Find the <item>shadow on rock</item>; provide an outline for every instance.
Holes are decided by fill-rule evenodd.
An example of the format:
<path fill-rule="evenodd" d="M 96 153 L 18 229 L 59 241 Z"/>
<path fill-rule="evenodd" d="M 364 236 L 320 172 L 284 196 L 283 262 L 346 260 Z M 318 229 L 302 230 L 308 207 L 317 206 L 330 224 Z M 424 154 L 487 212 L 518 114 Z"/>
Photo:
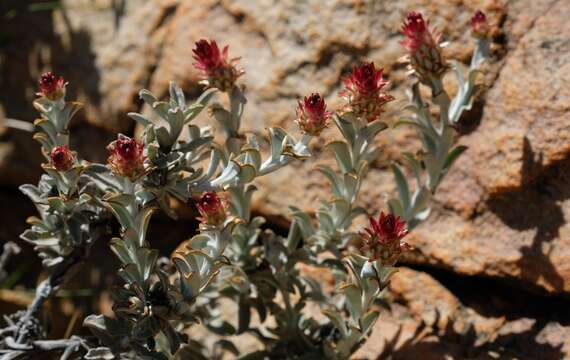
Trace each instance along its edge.
<path fill-rule="evenodd" d="M 491 342 L 484 339 L 488 334 L 478 333 L 472 324 L 459 330 L 456 323 L 449 321 L 444 329 L 431 328 L 423 322 L 417 327 L 413 335 L 402 343 L 402 327 L 397 331 L 393 338 L 385 343 L 383 352 L 378 356 L 376 360 L 410 360 L 420 358 L 426 360 L 449 358 L 458 359 L 510 359 L 533 360 L 537 359 L 546 360 L 561 360 L 566 357 L 562 350 L 563 344 L 551 344 L 541 339 L 544 332 L 551 331 L 548 323 L 527 319 L 527 322 L 513 323 L 509 326 L 505 326 Z M 437 313 L 435 323 L 439 321 L 439 313 Z"/>
<path fill-rule="evenodd" d="M 546 167 L 542 166 L 542 156 L 534 152 L 529 141 L 525 137 L 523 149 L 523 164 L 521 170 L 523 185 L 521 189 L 492 197 L 488 202 L 489 209 L 494 213 L 508 226 L 519 231 L 537 229 L 531 244 L 520 248 L 521 256 L 517 263 L 521 273 L 520 277 L 536 282 L 542 277 L 550 286 L 558 291 L 563 290 L 564 280 L 550 260 L 550 252 L 543 249 L 548 248 L 548 244 L 559 236 L 559 229 L 565 222 L 564 215 L 559 203 L 570 197 L 570 157 Z"/>

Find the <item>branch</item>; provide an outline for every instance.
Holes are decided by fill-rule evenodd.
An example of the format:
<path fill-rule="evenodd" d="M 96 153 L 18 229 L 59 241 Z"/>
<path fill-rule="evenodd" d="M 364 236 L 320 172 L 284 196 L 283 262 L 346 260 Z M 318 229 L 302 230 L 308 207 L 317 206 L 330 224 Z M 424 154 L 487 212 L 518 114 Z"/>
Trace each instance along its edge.
<path fill-rule="evenodd" d="M 14 255 L 18 254 L 21 250 L 21 248 L 15 243 L 11 241 L 10 241 L 6 243 L 5 243 L 3 248 L 4 250 L 2 254 L 0 256 L 0 282 L 3 282 L 7 276 L 7 274 L 5 270 L 7 263 L 11 256 Z"/>
<path fill-rule="evenodd" d="M 47 279 L 41 282 L 37 287 L 34 299 L 26 311 L 17 323 L 17 329 L 15 333 L 16 344 L 25 344 L 29 342 L 29 338 L 36 326 L 35 317 L 43 305 L 45 301 L 54 295 L 67 277 L 66 276 L 75 265 L 78 265 L 82 259 L 82 255 L 76 254 L 64 260 Z"/>

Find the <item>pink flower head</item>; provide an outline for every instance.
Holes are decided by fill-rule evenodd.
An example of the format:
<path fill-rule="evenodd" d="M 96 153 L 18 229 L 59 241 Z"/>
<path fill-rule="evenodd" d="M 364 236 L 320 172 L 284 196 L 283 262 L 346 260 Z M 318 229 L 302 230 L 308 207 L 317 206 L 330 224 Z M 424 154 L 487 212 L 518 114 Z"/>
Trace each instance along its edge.
<path fill-rule="evenodd" d="M 320 94 L 316 93 L 313 93 L 309 96 L 304 97 L 303 101 L 298 101 L 297 118 L 298 116 L 297 122 L 302 131 L 310 135 L 315 136 L 319 135 L 322 130 L 327 126 L 327 123 L 332 114 L 326 110 L 326 102 Z"/>
<path fill-rule="evenodd" d="M 50 158 L 52 166 L 57 170 L 64 172 L 70 170 L 73 166 L 75 162 L 75 156 L 71 150 L 66 146 L 55 146 L 50 153 Z"/>
<path fill-rule="evenodd" d="M 346 99 L 348 103 L 344 110 L 351 112 L 357 117 L 364 118 L 369 122 L 376 120 L 383 111 L 383 106 L 388 102 L 394 100 L 392 96 L 386 93 L 384 89 L 389 82 L 383 79 L 383 68 L 376 69 L 374 63 L 364 63 L 358 66 L 354 66 L 350 75 L 346 77 L 343 81 L 345 88 L 338 94 Z"/>
<path fill-rule="evenodd" d="M 221 52 L 215 40 L 209 41 L 202 39 L 195 44 L 193 59 L 195 60 L 194 67 L 202 73 L 202 76 L 209 86 L 217 88 L 222 91 L 226 91 L 232 88 L 237 78 L 243 74 L 243 71 L 236 69 L 234 65 L 238 58 L 228 60 L 228 46 L 225 46 Z"/>
<path fill-rule="evenodd" d="M 430 77 L 440 78 L 448 68 L 444 60 L 440 44 L 441 34 L 435 31 L 432 32 L 429 28 L 429 22 L 425 20 L 421 14 L 417 12 L 409 12 L 402 26 L 402 32 L 407 38 L 400 43 L 409 51 L 409 61 L 411 67 L 423 82 L 427 82 Z"/>
<path fill-rule="evenodd" d="M 199 212 L 201 216 L 200 220 L 201 220 L 203 224 L 211 225 L 215 226 L 223 224 L 226 218 L 226 208 L 225 203 L 216 192 L 211 191 L 205 192 L 197 202 L 197 207 Z"/>
<path fill-rule="evenodd" d="M 413 12 L 408 13 L 406 18 L 402 27 L 402 31 L 406 37 L 406 39 L 400 43 L 405 46 L 408 50 L 413 51 L 417 49 L 422 45 L 427 42 L 429 43 L 433 41 L 431 33 L 429 30 L 428 25 L 424 19 L 421 13 L 411 11 Z"/>
<path fill-rule="evenodd" d="M 60 76 L 57 76 L 51 72 L 48 72 L 43 74 L 40 78 L 39 83 L 39 87 L 40 91 L 35 95 L 42 96 L 53 101 L 57 101 L 63 97 L 65 93 L 65 86 L 66 84 L 64 78 Z"/>
<path fill-rule="evenodd" d="M 383 79 L 383 68 L 376 70 L 374 62 L 364 63 L 358 66 L 353 66 L 352 72 L 348 77 L 344 79 L 343 83 L 350 91 L 357 92 L 362 95 L 367 95 L 376 93 L 382 90 L 388 83 L 388 82 Z"/>
<path fill-rule="evenodd" d="M 143 145 L 135 139 L 119 134 L 117 139 L 108 145 L 107 149 L 110 153 L 107 161 L 113 172 L 117 175 L 129 178 L 133 180 L 145 173 L 145 157 L 143 153 L 144 149 Z"/>
<path fill-rule="evenodd" d="M 485 14 L 481 10 L 477 10 L 471 19 L 472 30 L 473 36 L 480 38 L 486 38 L 490 31 L 490 27 Z"/>
<path fill-rule="evenodd" d="M 210 73 L 214 71 L 218 68 L 225 66 L 227 64 L 228 50 L 228 46 L 224 46 L 223 52 L 221 52 L 215 40 L 208 41 L 204 39 L 202 39 L 195 44 L 195 48 L 193 51 L 194 55 L 193 57 L 197 62 L 194 64 L 197 69 L 205 72 Z"/>
<path fill-rule="evenodd" d="M 368 250 L 372 252 L 371 260 L 381 259 L 385 264 L 392 265 L 396 262 L 402 252 L 411 249 L 406 243 L 401 241 L 408 233 L 406 222 L 399 217 L 392 214 L 387 214 L 382 211 L 378 219 L 370 218 L 370 225 L 361 235 L 364 242 L 363 250 Z"/>

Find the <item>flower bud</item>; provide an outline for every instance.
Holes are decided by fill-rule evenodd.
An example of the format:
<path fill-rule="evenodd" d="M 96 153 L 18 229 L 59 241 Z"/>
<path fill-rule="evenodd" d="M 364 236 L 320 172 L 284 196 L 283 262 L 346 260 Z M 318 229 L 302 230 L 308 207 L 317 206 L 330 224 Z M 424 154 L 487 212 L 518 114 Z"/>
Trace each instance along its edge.
<path fill-rule="evenodd" d="M 394 265 L 400 256 L 402 252 L 406 251 L 410 249 L 409 245 L 405 242 L 401 242 L 401 239 L 406 236 L 408 232 L 405 221 L 398 216 L 381 212 L 379 219 L 370 218 L 370 227 L 365 228 L 365 232 L 361 233 L 364 244 L 361 250 L 370 252 L 370 260 L 372 261 L 380 259 L 386 265 Z"/>
<path fill-rule="evenodd" d="M 423 82 L 427 81 L 431 77 L 440 78 L 449 67 L 445 62 L 440 44 L 441 34 L 436 32 L 432 33 L 428 27 L 429 23 L 425 21 L 422 15 L 416 12 L 410 12 L 407 16 L 405 21 L 402 27 L 402 31 L 407 38 L 400 43 L 409 51 L 409 61 L 411 67 Z"/>
<path fill-rule="evenodd" d="M 60 78 L 51 72 L 47 72 L 42 75 L 39 81 L 39 87 L 40 91 L 35 95 L 45 97 L 50 100 L 56 101 L 62 98 L 65 94 L 65 86 L 66 84 L 64 78 L 60 76 Z"/>
<path fill-rule="evenodd" d="M 297 123 L 303 132 L 312 136 L 317 136 L 327 125 L 328 121 L 332 114 L 326 110 L 326 102 L 319 93 L 312 93 L 310 96 L 304 97 L 303 101 L 298 101 L 297 116 Z"/>
<path fill-rule="evenodd" d="M 117 175 L 129 178 L 129 179 L 134 180 L 145 172 L 145 157 L 143 153 L 144 146 L 135 139 L 119 134 L 117 139 L 108 145 L 107 149 L 110 153 L 107 161 L 113 172 Z"/>
<path fill-rule="evenodd" d="M 75 157 L 72 151 L 66 146 L 57 146 L 52 149 L 50 154 L 50 158 L 52 166 L 57 170 L 64 172 L 70 170 L 73 166 L 75 162 Z"/>
<path fill-rule="evenodd" d="M 383 111 L 383 105 L 395 99 L 384 91 L 384 87 L 389 83 L 383 79 L 383 68 L 377 70 L 373 62 L 368 63 L 364 63 L 358 66 L 353 66 L 352 73 L 342 81 L 346 88 L 338 93 L 341 97 L 345 98 L 347 102 L 344 111 L 353 113 L 356 117 L 365 119 L 369 122 L 377 120 Z"/>
<path fill-rule="evenodd" d="M 481 10 L 477 10 L 471 19 L 472 33 L 474 37 L 481 38 L 487 38 L 490 32 L 490 27 L 485 14 Z"/>
<path fill-rule="evenodd" d="M 206 84 L 210 87 L 216 88 L 222 91 L 227 91 L 231 89 L 238 77 L 242 75 L 243 71 L 237 69 L 234 65 L 240 58 L 236 58 L 228 60 L 228 46 L 225 46 L 221 52 L 215 40 L 208 42 L 205 38 L 195 43 L 193 59 L 195 60 L 194 67 L 201 72 Z"/>
<path fill-rule="evenodd" d="M 220 198 L 216 192 L 211 191 L 209 192 L 205 192 L 197 202 L 197 207 L 199 212 L 201 216 L 200 220 L 205 224 L 215 226 L 223 224 L 226 218 L 226 207 L 224 201 Z"/>

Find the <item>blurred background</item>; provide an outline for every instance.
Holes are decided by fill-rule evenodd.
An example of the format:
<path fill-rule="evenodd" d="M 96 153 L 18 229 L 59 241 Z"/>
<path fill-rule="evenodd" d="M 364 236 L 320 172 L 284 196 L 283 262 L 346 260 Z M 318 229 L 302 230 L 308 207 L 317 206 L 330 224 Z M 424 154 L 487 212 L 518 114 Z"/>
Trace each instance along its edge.
<path fill-rule="evenodd" d="M 169 80 L 175 80 L 191 99 L 202 92 L 191 56 L 194 41 L 208 37 L 230 47 L 230 57 L 239 57 L 248 98 L 245 129 L 261 134 L 268 125 L 278 125 L 293 131 L 296 101 L 311 92 L 320 91 L 333 109 L 340 105 L 341 80 L 355 62 L 367 60 L 384 67 L 396 100 L 384 119 L 393 124 L 405 102 L 405 90 L 412 83 L 401 60 L 400 23 L 408 10 L 421 11 L 451 44 L 445 50 L 447 57 L 467 64 L 473 49 L 469 20 L 476 8 L 484 11 L 493 25 L 493 57 L 480 80 L 485 88 L 458 127 L 458 142 L 468 146 L 436 194 L 430 220 L 413 231 L 408 240 L 415 250 L 406 256 L 387 293 L 386 305 L 370 341 L 357 353 L 358 358 L 379 359 L 570 359 L 570 167 L 570 2 L 566 0 L 161 0 L 72 0 L 48 1 L 0 0 L 0 243 L 15 241 L 23 248 L 20 254 L 10 257 L 0 283 L 0 315 L 27 307 L 41 273 L 40 263 L 32 249 L 17 238 L 26 227 L 25 218 L 34 214 L 33 204 L 16 189 L 23 183 L 36 182 L 40 174 L 41 151 L 28 132 L 3 126 L 8 118 L 31 122 L 37 117 L 32 105 L 39 76 L 49 69 L 69 80 L 67 98 L 84 102 L 84 109 L 72 120 L 72 148 L 88 161 L 105 161 L 105 147 L 118 133 L 136 133 L 134 123 L 124 115 L 129 111 L 148 112 L 137 97 L 141 87 L 166 96 Z M 314 170 L 315 163 L 331 163 L 330 155 L 322 146 L 337 135 L 329 128 L 314 145 L 315 161 L 300 162 L 259 180 L 255 208 L 277 232 L 288 226 L 288 204 L 315 211 L 321 199 L 331 196 L 324 178 Z M 53 321 L 52 336 L 59 337 L 81 330 L 82 317 L 94 312 L 110 313 L 109 286 L 116 282 L 117 263 L 104 242 L 98 243 L 87 266 L 49 306 L 45 316 Z M 361 205 L 374 213 L 387 208 L 386 201 L 394 190 L 389 164 L 402 152 L 420 149 L 412 130 L 402 128 L 385 130 L 379 141 L 382 151 L 364 183 Z M 154 218 L 150 237 L 152 244 L 167 255 L 196 228 L 191 208 L 181 206 L 182 223 L 159 215 Z M 453 93 L 455 83 L 451 73 L 445 84 Z M 205 115 L 201 123 L 214 122 Z"/>

